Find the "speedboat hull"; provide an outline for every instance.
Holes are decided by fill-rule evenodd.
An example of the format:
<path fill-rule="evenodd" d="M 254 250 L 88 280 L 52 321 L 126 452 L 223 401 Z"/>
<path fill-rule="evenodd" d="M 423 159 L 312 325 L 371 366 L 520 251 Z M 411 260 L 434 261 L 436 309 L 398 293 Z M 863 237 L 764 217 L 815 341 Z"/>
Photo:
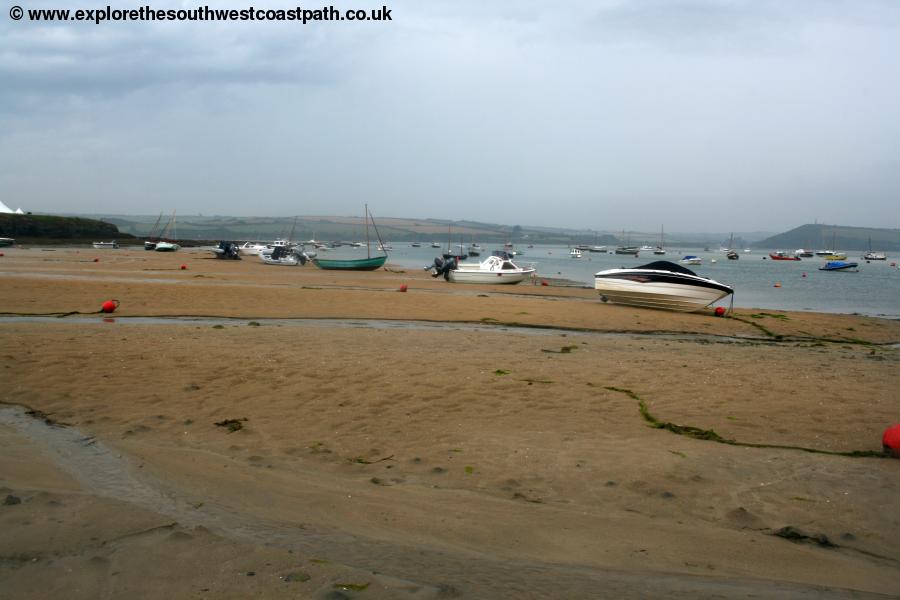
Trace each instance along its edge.
<path fill-rule="evenodd" d="M 110 242 L 95 242 L 92 244 L 93 248 L 98 249 L 116 249 L 120 247 L 116 241 L 112 241 Z"/>
<path fill-rule="evenodd" d="M 858 271 L 858 263 L 854 262 L 847 262 L 838 260 L 826 262 L 826 264 L 819 268 L 819 270 L 826 271 L 845 271 L 854 272 Z"/>
<path fill-rule="evenodd" d="M 161 241 L 156 243 L 155 247 L 155 251 L 162 252 L 172 252 L 180 250 L 180 245 L 174 243 Z"/>
<path fill-rule="evenodd" d="M 681 266 L 667 261 L 659 261 L 633 269 L 612 269 L 600 272 L 595 275 L 595 286 L 604 302 L 684 312 L 693 312 L 701 310 L 713 303 L 733 293 L 733 288 L 707 278 L 701 277 Z"/>

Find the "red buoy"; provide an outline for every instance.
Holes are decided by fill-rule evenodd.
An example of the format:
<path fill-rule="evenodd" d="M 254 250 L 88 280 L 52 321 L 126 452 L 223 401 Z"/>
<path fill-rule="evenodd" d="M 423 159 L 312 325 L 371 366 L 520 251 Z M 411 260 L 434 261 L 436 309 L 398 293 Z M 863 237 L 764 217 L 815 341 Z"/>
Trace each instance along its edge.
<path fill-rule="evenodd" d="M 895 424 L 885 430 L 882 440 L 883 448 L 884 452 L 896 458 L 900 458 L 900 424 Z"/>
<path fill-rule="evenodd" d="M 110 313 L 114 312 L 119 305 L 119 300 L 108 300 L 104 302 L 101 306 L 101 311 L 105 313 Z"/>
<path fill-rule="evenodd" d="M 541 280 L 541 286 L 547 286 L 549 285 L 547 281 L 545 280 Z"/>
<path fill-rule="evenodd" d="M 715 316 L 719 317 L 723 317 L 726 313 L 726 309 L 725 308 L 720 306 L 721 307 L 716 307 L 714 311 Z"/>
<path fill-rule="evenodd" d="M 180 267 L 181 270 L 185 270 L 187 269 L 187 265 L 186 264 L 182 264 Z"/>
<path fill-rule="evenodd" d="M 402 292 L 406 292 L 408 288 L 406 284 L 401 284 L 399 288 L 399 291 Z"/>
<path fill-rule="evenodd" d="M 99 258 L 96 258 L 96 256 L 93 260 L 94 263 L 99 262 Z"/>

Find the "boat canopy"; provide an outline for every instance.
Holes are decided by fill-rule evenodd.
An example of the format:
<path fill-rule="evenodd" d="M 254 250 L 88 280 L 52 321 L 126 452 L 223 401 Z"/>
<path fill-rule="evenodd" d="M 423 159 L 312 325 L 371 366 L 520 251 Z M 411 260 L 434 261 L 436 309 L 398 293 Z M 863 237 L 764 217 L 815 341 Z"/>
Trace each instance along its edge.
<path fill-rule="evenodd" d="M 678 264 L 667 261 L 656 261 L 642 266 L 636 267 L 636 269 L 649 270 L 654 270 L 675 272 L 693 276 L 697 276 L 697 274 L 690 270 Z"/>

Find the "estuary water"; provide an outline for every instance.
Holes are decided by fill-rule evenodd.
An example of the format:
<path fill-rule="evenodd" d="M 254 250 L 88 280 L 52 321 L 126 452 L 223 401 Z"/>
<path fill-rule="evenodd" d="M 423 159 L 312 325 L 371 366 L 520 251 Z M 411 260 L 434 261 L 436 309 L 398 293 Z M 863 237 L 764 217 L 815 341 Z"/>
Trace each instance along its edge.
<path fill-rule="evenodd" d="M 592 289 L 595 272 L 611 268 L 636 267 L 659 259 L 677 263 L 684 255 L 692 254 L 702 258 L 704 264 L 685 267 L 701 276 L 710 278 L 735 288 L 734 305 L 738 307 L 774 310 L 794 310 L 867 315 L 900 319 L 900 269 L 891 266 L 899 257 L 888 257 L 887 261 L 866 262 L 860 258 L 861 252 L 847 252 L 848 260 L 859 263 L 859 272 L 833 272 L 819 271 L 825 260 L 819 257 L 793 261 L 774 261 L 768 258 L 768 252 L 754 249 L 752 253 L 741 253 L 738 261 L 727 260 L 724 253 L 694 248 L 667 249 L 666 256 L 655 256 L 647 251 L 636 258 L 632 256 L 584 252 L 581 259 L 571 258 L 567 246 L 536 245 L 532 248 L 516 247 L 524 253 L 513 260 L 518 264 L 534 263 L 539 277 L 567 279 Z M 425 244 L 417 249 L 408 243 L 396 243 L 389 252 L 389 263 L 408 268 L 422 268 L 442 252 Z M 498 246 L 483 244 L 486 251 L 481 260 Z M 473 262 L 480 259 L 472 258 L 466 262 Z"/>

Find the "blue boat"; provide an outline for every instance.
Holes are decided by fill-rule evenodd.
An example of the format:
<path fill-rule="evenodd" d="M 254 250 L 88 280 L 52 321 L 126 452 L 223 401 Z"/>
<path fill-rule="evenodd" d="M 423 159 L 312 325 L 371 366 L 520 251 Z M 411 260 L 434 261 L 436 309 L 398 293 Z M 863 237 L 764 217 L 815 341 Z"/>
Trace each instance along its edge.
<path fill-rule="evenodd" d="M 827 262 L 818 270 L 829 271 L 845 271 L 858 272 L 858 263 L 836 260 Z"/>

